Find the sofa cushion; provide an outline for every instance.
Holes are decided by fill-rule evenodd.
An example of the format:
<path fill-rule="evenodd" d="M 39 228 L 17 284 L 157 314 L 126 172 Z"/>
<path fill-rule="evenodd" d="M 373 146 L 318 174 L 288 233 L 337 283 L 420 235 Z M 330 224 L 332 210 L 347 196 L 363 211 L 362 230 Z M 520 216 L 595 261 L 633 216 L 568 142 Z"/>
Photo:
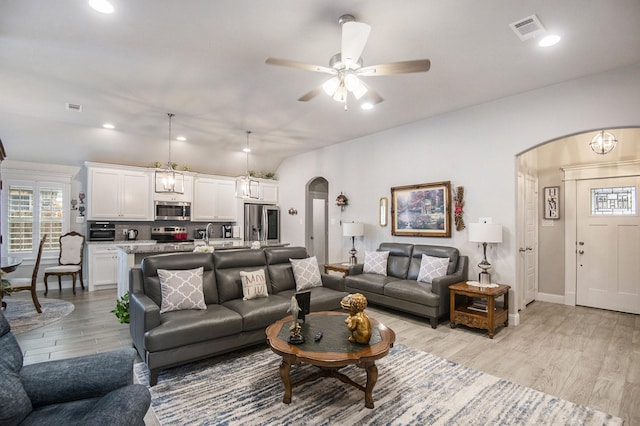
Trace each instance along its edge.
<path fill-rule="evenodd" d="M 168 312 L 161 316 L 161 324 L 145 333 L 144 339 L 145 349 L 149 352 L 156 352 L 185 346 L 191 344 L 237 334 L 242 331 L 242 317 L 237 313 L 220 305 L 208 305 L 206 310 L 187 310 Z"/>
<path fill-rule="evenodd" d="M 458 265 L 459 253 L 458 249 L 454 247 L 430 245 L 415 245 L 412 254 L 408 274 L 406 278 L 409 279 L 416 280 L 419 273 L 422 256 L 424 254 L 433 257 L 448 258 L 449 262 L 446 274 L 447 275 L 453 274 L 456 270 Z"/>
<path fill-rule="evenodd" d="M 162 296 L 162 300 L 160 313 L 188 309 L 207 309 L 202 288 L 203 267 L 187 270 L 171 270 L 159 269 L 157 270 L 160 281 Z"/>
<path fill-rule="evenodd" d="M 259 270 L 247 272 L 248 271 L 240 271 L 243 291 L 243 300 L 248 300 L 257 298 L 268 297 L 265 274 L 263 269 L 259 269 Z"/>
<path fill-rule="evenodd" d="M 315 256 L 303 259 L 290 259 L 296 284 L 296 290 L 301 291 L 315 287 L 322 287 L 322 282 L 317 260 Z"/>
<path fill-rule="evenodd" d="M 268 275 L 266 271 L 266 258 L 263 250 L 232 250 L 228 251 L 218 251 L 213 253 L 217 286 L 220 303 L 232 300 L 243 298 L 242 282 L 239 272 L 244 271 L 262 269 L 265 271 L 267 290 L 270 295 L 273 292 L 270 284 Z"/>
<path fill-rule="evenodd" d="M 307 251 L 304 247 L 272 247 L 264 249 L 267 263 L 267 268 L 273 292 L 278 293 L 285 290 L 296 289 L 296 284 L 290 259 L 303 259 L 309 257 Z"/>
<path fill-rule="evenodd" d="M 148 296 L 159 306 L 161 306 L 162 295 L 160 283 L 156 269 L 177 270 L 181 269 L 184 270 L 203 267 L 203 291 L 206 305 L 218 303 L 218 294 L 215 275 L 213 258 L 210 253 L 170 253 L 151 256 L 142 259 L 141 268 L 143 275 L 143 283 L 144 293 Z"/>
<path fill-rule="evenodd" d="M 393 277 L 367 273 L 352 275 L 345 277 L 345 286 L 347 291 L 356 290 L 380 294 L 384 294 L 384 288 L 387 283 L 398 280 L 397 278 Z"/>
<path fill-rule="evenodd" d="M 287 312 L 290 306 L 290 298 L 283 297 L 279 295 L 271 295 L 267 298 L 263 298 L 248 300 L 235 299 L 225 302 L 223 306 L 238 313 L 242 318 L 243 322 L 242 331 L 250 331 L 259 329 L 263 329 L 274 322 L 288 315 Z"/>
<path fill-rule="evenodd" d="M 384 295 L 393 298 L 427 306 L 438 307 L 439 305 L 440 297 L 431 291 L 431 284 L 420 282 L 413 280 L 395 280 L 397 281 L 389 282 L 384 288 Z"/>
<path fill-rule="evenodd" d="M 23 360 L 21 350 L 13 335 L 9 332 L 10 326 L 2 313 L 0 313 L 0 333 L 6 333 L 0 336 L 0 376 L 2 379 L 2 384 L 0 387 L 0 424 L 19 424 L 32 410 L 32 404 L 22 384 L 19 374 L 22 367 Z"/>
<path fill-rule="evenodd" d="M 381 243 L 377 251 L 389 251 L 389 257 L 387 263 L 387 275 L 390 276 L 402 279 L 406 279 L 413 250 L 413 244 L 399 243 Z"/>
<path fill-rule="evenodd" d="M 446 275 L 447 267 L 448 269 L 449 259 L 447 258 L 432 257 L 425 254 L 423 254 L 422 257 L 420 269 L 417 279 L 417 281 L 425 282 L 431 284 L 433 279 Z"/>
<path fill-rule="evenodd" d="M 389 251 L 377 251 L 375 252 L 365 252 L 365 258 L 363 270 L 363 273 L 368 273 L 387 276 L 387 263 L 389 255 Z"/>

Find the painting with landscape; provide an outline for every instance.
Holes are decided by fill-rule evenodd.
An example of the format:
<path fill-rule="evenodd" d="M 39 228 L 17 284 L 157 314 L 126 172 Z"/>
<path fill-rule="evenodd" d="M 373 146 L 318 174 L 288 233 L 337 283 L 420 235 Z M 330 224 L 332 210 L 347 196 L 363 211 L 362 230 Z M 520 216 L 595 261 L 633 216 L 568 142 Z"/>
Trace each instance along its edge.
<path fill-rule="evenodd" d="M 406 236 L 451 237 L 451 231 L 450 215 L 451 209 L 451 188 L 449 180 L 444 182 L 430 183 L 397 187 L 391 188 L 392 204 L 392 235 Z"/>

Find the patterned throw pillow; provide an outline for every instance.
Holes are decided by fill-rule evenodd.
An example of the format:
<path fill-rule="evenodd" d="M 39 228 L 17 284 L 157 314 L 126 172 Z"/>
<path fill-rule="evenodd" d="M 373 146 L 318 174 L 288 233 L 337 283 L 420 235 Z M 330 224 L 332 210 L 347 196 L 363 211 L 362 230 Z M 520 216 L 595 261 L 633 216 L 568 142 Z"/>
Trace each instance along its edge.
<path fill-rule="evenodd" d="M 190 270 L 170 270 L 158 269 L 157 271 L 161 287 L 162 299 L 160 313 L 171 312 L 169 311 L 196 309 L 197 310 L 203 310 L 207 309 L 204 298 L 203 289 L 203 267 Z"/>
<path fill-rule="evenodd" d="M 388 251 L 377 251 L 375 252 L 365 252 L 365 260 L 363 270 L 364 273 L 370 273 L 387 276 L 387 264 L 389 253 Z"/>
<path fill-rule="evenodd" d="M 292 265 L 296 286 L 296 292 L 315 287 L 321 287 L 322 283 L 321 276 L 318 265 L 317 258 L 315 256 L 304 259 L 289 259 Z"/>
<path fill-rule="evenodd" d="M 449 258 L 445 258 L 433 257 L 423 254 L 422 255 L 420 269 L 417 280 L 422 282 L 431 283 L 433 279 L 446 275 L 447 270 L 449 262 Z"/>
<path fill-rule="evenodd" d="M 248 300 L 252 299 L 268 297 L 268 292 L 265 273 L 263 269 L 259 269 L 259 270 L 247 272 L 243 271 L 240 272 L 243 290 L 243 300 Z"/>

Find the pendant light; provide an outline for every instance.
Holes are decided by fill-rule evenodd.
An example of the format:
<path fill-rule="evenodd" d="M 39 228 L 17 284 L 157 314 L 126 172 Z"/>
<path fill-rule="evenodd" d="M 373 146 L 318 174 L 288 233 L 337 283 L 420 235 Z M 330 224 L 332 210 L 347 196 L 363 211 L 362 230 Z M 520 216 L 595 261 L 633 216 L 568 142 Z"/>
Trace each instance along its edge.
<path fill-rule="evenodd" d="M 244 198 L 250 198 L 259 199 L 259 180 L 254 179 L 250 176 L 249 165 L 249 155 L 251 151 L 249 144 L 249 136 L 252 132 L 248 130 L 246 132 L 246 144 L 244 149 L 243 147 L 243 151 L 246 155 L 246 175 L 239 177 L 236 192 L 237 196 Z"/>
<path fill-rule="evenodd" d="M 605 155 L 611 152 L 616 146 L 618 141 L 612 133 L 606 132 L 603 130 L 594 135 L 594 136 L 589 144 L 592 150 L 596 153 L 601 155 Z"/>
<path fill-rule="evenodd" d="M 156 170 L 155 175 L 155 193 L 176 193 L 180 194 L 184 193 L 184 174 L 174 169 L 171 157 L 172 131 L 172 119 L 176 115 L 172 113 L 168 113 L 169 123 L 169 158 L 166 169 L 162 170 Z"/>

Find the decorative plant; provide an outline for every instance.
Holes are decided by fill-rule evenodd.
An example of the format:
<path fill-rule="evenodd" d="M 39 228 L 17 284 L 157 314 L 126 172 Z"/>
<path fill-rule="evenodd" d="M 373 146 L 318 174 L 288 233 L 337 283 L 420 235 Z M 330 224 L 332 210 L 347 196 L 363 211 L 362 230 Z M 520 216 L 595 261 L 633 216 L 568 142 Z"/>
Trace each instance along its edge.
<path fill-rule="evenodd" d="M 275 173 L 273 172 L 266 172 L 264 176 L 267 179 L 275 179 Z"/>
<path fill-rule="evenodd" d="M 121 298 L 117 300 L 115 309 L 110 312 L 115 314 L 118 320 L 118 322 L 122 324 L 130 322 L 129 305 L 129 294 L 127 291 Z"/>
<path fill-rule="evenodd" d="M 461 231 L 465 229 L 465 224 L 463 218 L 464 194 L 464 187 L 460 186 L 455 188 L 455 193 L 453 198 L 455 203 L 454 215 L 454 219 L 456 228 L 456 230 Z"/>

